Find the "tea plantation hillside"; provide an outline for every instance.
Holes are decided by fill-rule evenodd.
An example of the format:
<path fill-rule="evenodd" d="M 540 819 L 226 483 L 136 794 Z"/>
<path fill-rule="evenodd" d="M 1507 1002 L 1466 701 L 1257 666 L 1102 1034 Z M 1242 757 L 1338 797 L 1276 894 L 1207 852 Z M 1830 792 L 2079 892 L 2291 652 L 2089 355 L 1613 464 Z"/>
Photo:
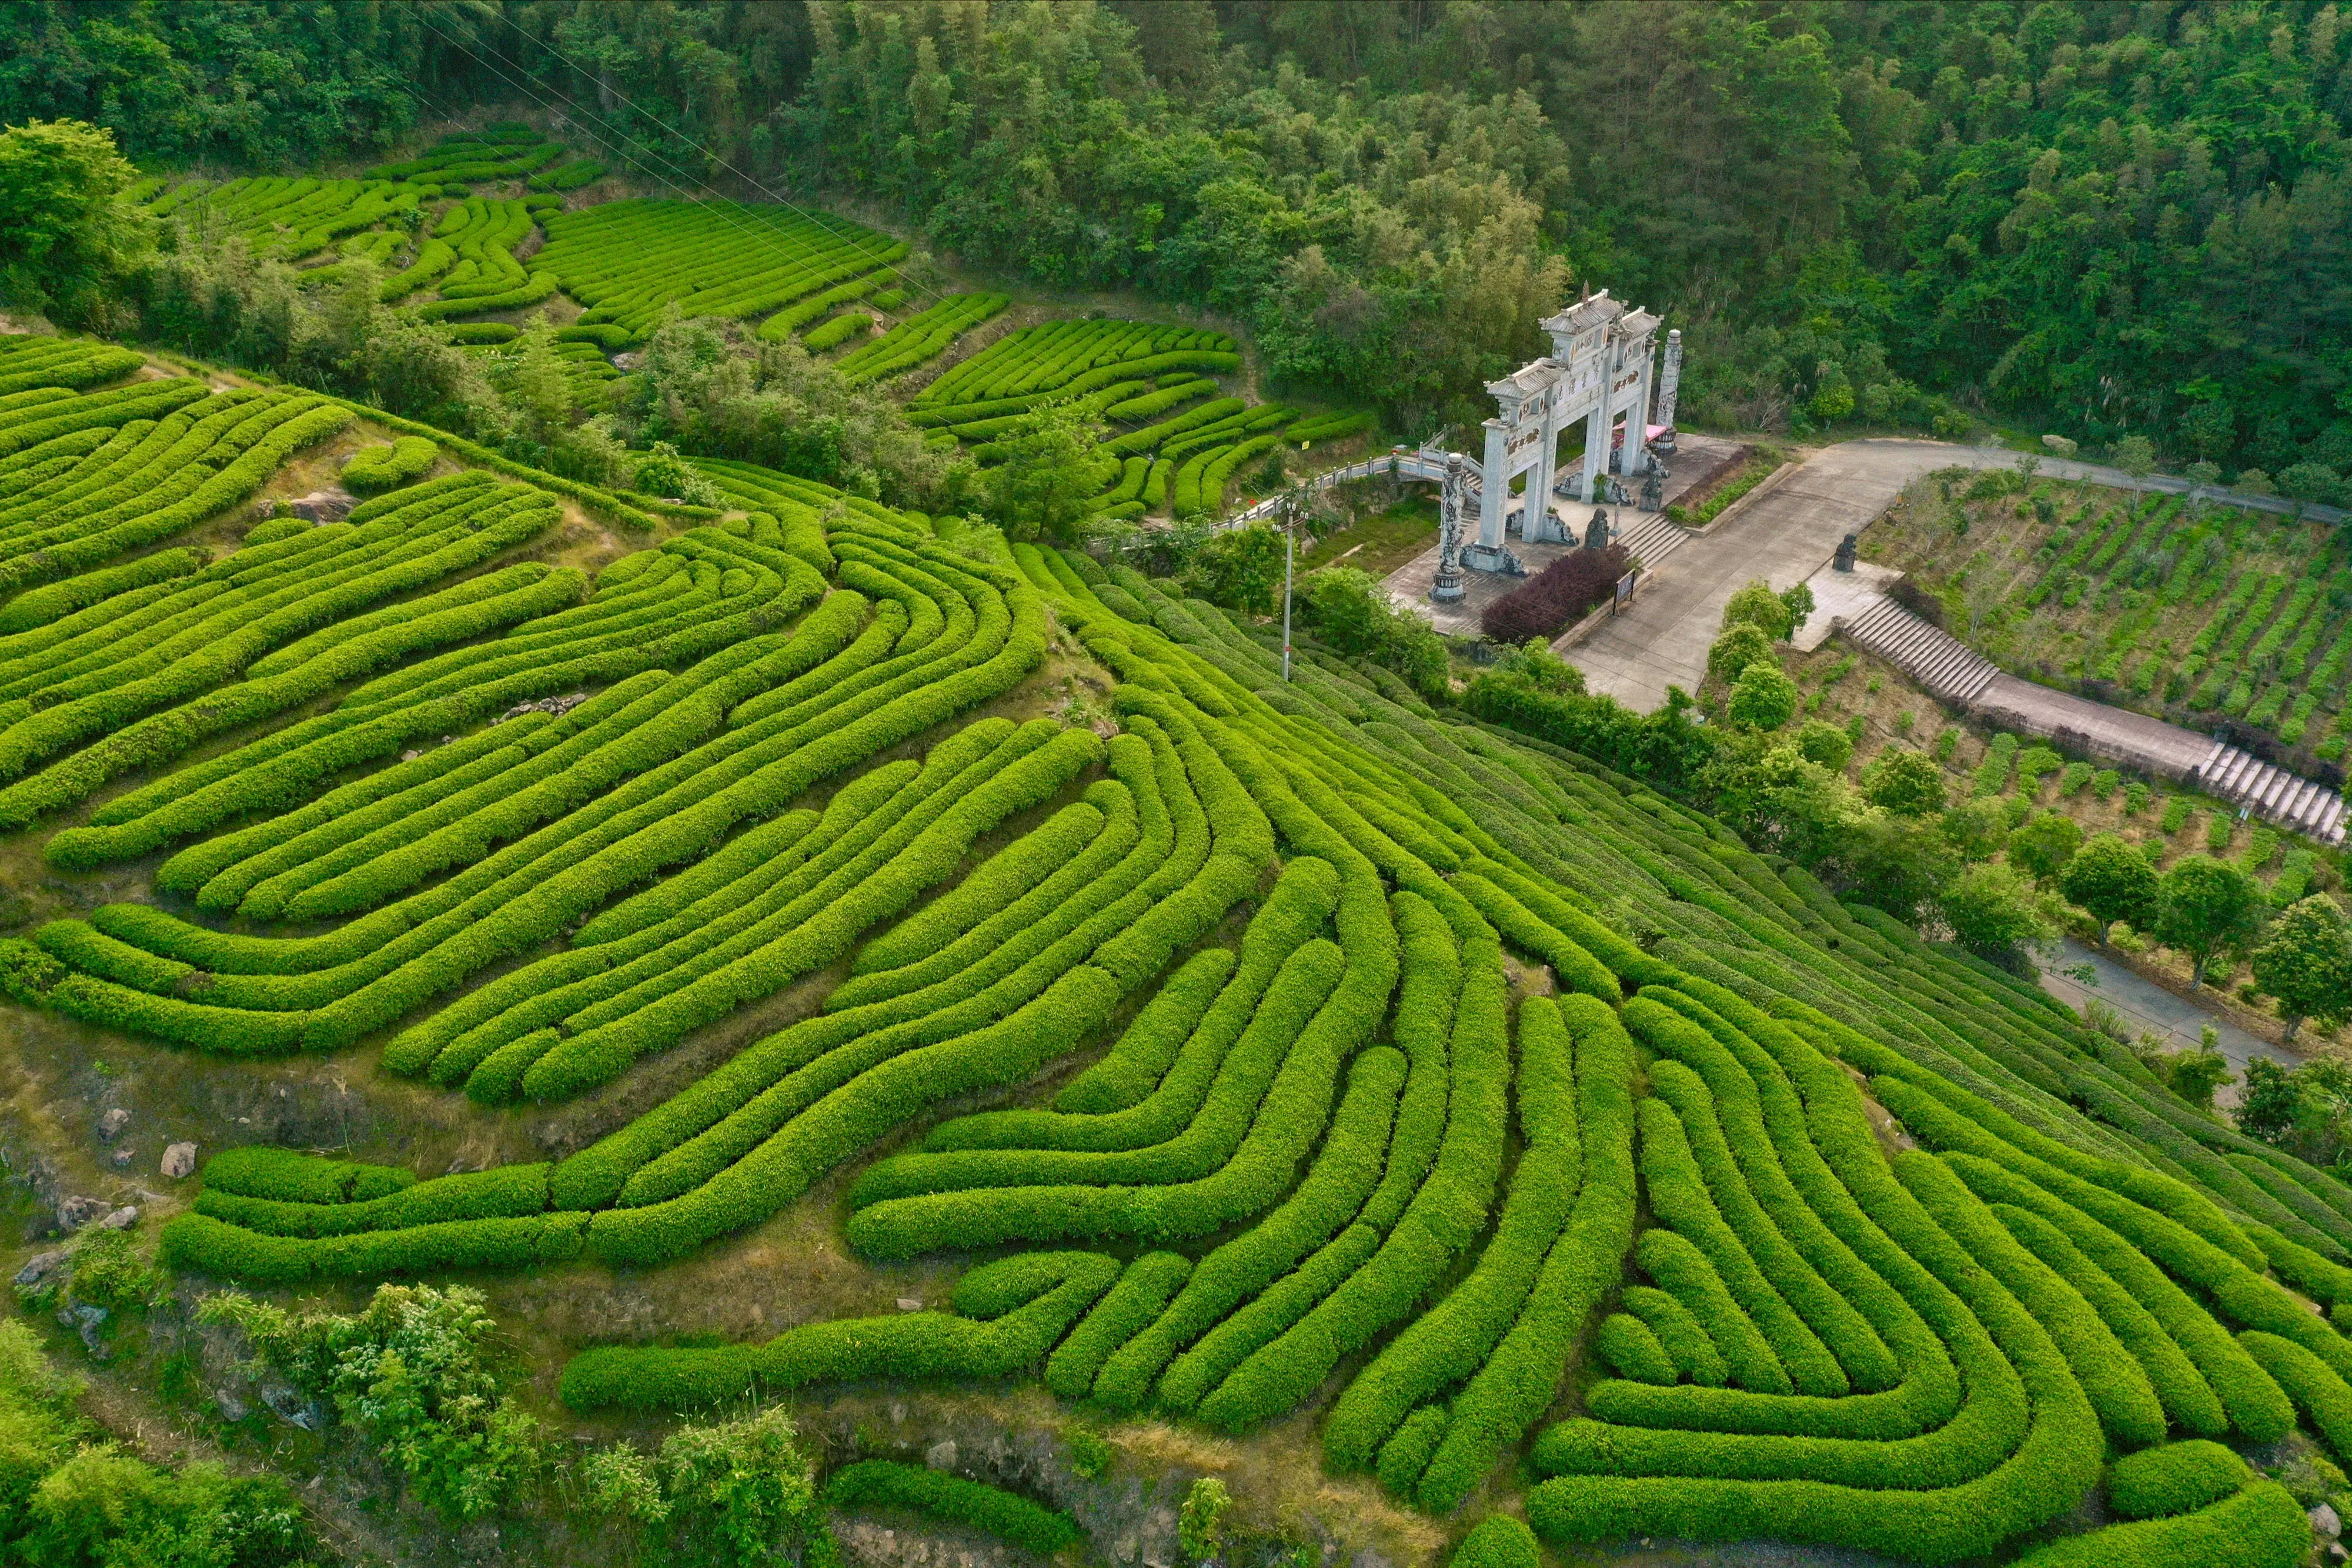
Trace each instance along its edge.
<path fill-rule="evenodd" d="M 1285 682 L 1278 634 L 1139 574 L 737 464 L 709 517 L 659 526 L 594 572 L 530 558 L 578 495 L 380 444 L 359 466 L 384 488 L 338 522 L 272 517 L 220 553 L 173 543 L 354 417 L 329 400 L 129 375 L 137 355 L 10 339 L 0 372 L 0 820 L 78 912 L 0 942 L 7 1008 L 249 1065 L 362 1051 L 475 1118 L 541 1111 L 658 1071 L 698 1033 L 811 984 L 815 1003 L 562 1158 L 437 1173 L 256 1144 L 206 1151 L 190 1201 L 166 1200 L 159 1260 L 185 1286 L 331 1306 L 378 1284 L 606 1269 L 653 1278 L 846 1176 L 840 1237 L 861 1260 L 937 1259 L 957 1272 L 947 1305 L 814 1322 L 740 1344 L 571 1343 L 558 1387 L 572 1412 L 701 1413 L 845 1387 L 1038 1384 L 1071 1415 L 1247 1436 L 1306 1412 L 1322 1462 L 1454 1529 L 1518 1512 L 1551 1546 L 1766 1538 L 1923 1561 L 2293 1564 L 2312 1544 L 2300 1503 L 2241 1459 L 2352 1445 L 2352 1187 L 2193 1109 L 2040 990 L 1750 852 L 1730 831 L 1591 760 L 1433 708 L 1387 672 L 1304 650 Z M 911 1500 L 1057 1550 L 1066 1520 L 879 1470 L 835 1496 Z M 303 1334 L 250 1302 L 222 1307 L 291 1367 Z M 343 1416 L 388 1432 L 386 1362 Z M 1499 1523 L 1465 1550 L 1517 1550 Z"/>

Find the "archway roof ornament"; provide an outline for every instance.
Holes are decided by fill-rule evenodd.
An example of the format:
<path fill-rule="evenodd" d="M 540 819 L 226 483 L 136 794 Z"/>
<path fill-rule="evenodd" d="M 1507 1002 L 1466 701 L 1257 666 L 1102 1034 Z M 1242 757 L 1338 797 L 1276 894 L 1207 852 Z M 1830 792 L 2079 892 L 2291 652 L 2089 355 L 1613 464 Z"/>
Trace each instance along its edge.
<path fill-rule="evenodd" d="M 1626 308 L 1611 298 L 1605 288 L 1595 294 L 1591 294 L 1558 314 L 1540 322 L 1542 329 L 1552 333 L 1569 335 L 1579 334 L 1607 324 L 1626 314 Z"/>

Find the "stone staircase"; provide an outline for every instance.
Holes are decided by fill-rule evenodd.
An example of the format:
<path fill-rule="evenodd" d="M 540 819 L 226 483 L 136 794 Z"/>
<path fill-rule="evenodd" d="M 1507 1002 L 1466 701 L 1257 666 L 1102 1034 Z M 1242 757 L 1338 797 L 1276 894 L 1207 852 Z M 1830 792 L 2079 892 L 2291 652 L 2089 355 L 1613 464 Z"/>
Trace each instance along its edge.
<path fill-rule="evenodd" d="M 1966 706 L 1981 694 L 2000 672 L 1994 664 L 1957 639 L 1887 598 L 1883 598 L 1846 622 L 1838 630 L 1856 646 L 1895 665 L 1942 701 Z"/>
<path fill-rule="evenodd" d="M 2192 772 L 2191 779 L 2203 791 L 2269 821 L 2332 845 L 2345 842 L 2347 805 L 2342 794 L 2261 760 L 2242 749 L 2217 739 L 2209 756 Z"/>
<path fill-rule="evenodd" d="M 1623 544 L 1632 557 L 1639 560 L 1645 574 L 1654 571 L 1665 558 L 1693 537 L 1693 533 L 1668 519 L 1663 513 L 1647 515 L 1635 514 L 1640 519 L 1624 529 L 1618 541 Z"/>

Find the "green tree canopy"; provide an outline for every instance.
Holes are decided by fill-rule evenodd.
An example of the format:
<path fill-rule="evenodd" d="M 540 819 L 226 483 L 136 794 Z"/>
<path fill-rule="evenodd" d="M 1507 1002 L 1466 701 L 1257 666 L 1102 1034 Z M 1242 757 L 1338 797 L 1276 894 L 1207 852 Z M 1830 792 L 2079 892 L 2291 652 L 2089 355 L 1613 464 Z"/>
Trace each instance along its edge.
<path fill-rule="evenodd" d="M 1105 432 L 1099 421 L 1073 401 L 1062 400 L 1042 405 L 1020 416 L 1014 429 L 993 443 L 1000 461 L 987 475 L 985 515 L 1013 539 L 1075 543 L 1102 486 L 1102 459 L 1097 447 Z"/>
<path fill-rule="evenodd" d="M 1720 626 L 1727 632 L 1737 625 L 1747 624 L 1761 628 L 1773 642 L 1786 641 L 1793 629 L 1792 608 L 1784 597 L 1775 593 L 1763 580 L 1753 580 L 1738 590 L 1725 605 Z M 1810 611 L 1810 591 L 1807 597 Z"/>
<path fill-rule="evenodd" d="M 2261 927 L 2266 904 L 2259 884 L 2232 864 L 2199 853 L 2179 860 L 2160 879 L 2159 904 L 2154 932 L 2159 941 L 2189 956 L 2192 961 L 2192 988 L 2200 985 L 2209 964 L 2216 957 L 2242 952 Z"/>
<path fill-rule="evenodd" d="M 1366 657 L 1400 674 L 1426 696 L 1446 697 L 1450 680 L 1450 659 L 1444 643 L 1427 622 L 1392 604 L 1377 579 L 1353 568 L 1335 567 L 1318 570 L 1307 579 L 1303 595 L 1305 616 L 1318 635 L 1345 655 Z"/>
<path fill-rule="evenodd" d="M 1194 555 L 1189 575 L 1202 597 L 1221 606 L 1253 615 L 1271 615 L 1279 612 L 1285 569 L 1285 542 L 1281 531 L 1259 525 L 1218 532 Z"/>
<path fill-rule="evenodd" d="M 2010 867 L 1998 863 L 1980 863 L 1965 869 L 1945 888 L 1938 902 L 1944 917 L 1958 942 L 1981 956 L 2005 958 L 2022 946 L 2048 939 L 2052 933 L 2039 909 L 2031 883 Z"/>
<path fill-rule="evenodd" d="M 1738 622 L 1728 627 L 1711 646 L 1706 659 L 1710 675 L 1728 686 L 1751 664 L 1759 662 L 1777 663 L 1771 633 L 1749 622 Z"/>
<path fill-rule="evenodd" d="M 83 121 L 31 121 L 0 130 L 0 299 L 53 311 L 69 324 L 118 331 L 130 319 L 125 312 L 110 307 L 109 297 L 151 241 L 152 219 L 122 199 L 137 172 L 118 152 L 110 133 Z"/>
<path fill-rule="evenodd" d="M 2083 831 L 2071 816 L 2046 809 L 2012 830 L 2007 838 L 2009 862 L 2041 883 L 2054 879 L 2068 865 L 2084 841 Z"/>
<path fill-rule="evenodd" d="M 1943 768 L 1925 753 L 1905 748 L 1889 747 L 1864 771 L 1863 786 L 1865 796 L 1874 804 L 1896 815 L 1922 817 L 1937 813 L 1945 809 L 1947 787 Z"/>
<path fill-rule="evenodd" d="M 1735 683 L 1727 707 L 1732 722 L 1763 732 L 1778 731 L 1788 724 L 1794 714 L 1800 698 L 1794 683 L 1773 661 L 1756 661 L 1742 671 Z"/>
<path fill-rule="evenodd" d="M 2159 885 L 2156 870 L 2140 850 L 2115 833 L 2100 833 L 2084 841 L 2060 873 L 2060 889 L 2065 897 L 2088 911 L 2099 924 L 2099 943 L 2105 946 L 2111 925 L 2121 920 L 2138 929 L 2148 925 L 2158 904 Z"/>
<path fill-rule="evenodd" d="M 2248 956 L 2256 985 L 2277 999 L 2287 1024 L 2286 1037 L 2292 1040 L 2305 1018 L 2314 1018 L 2331 1028 L 2352 1011 L 2352 940 L 2342 910 L 2326 894 L 2313 894 L 2286 906 L 2264 931 Z"/>

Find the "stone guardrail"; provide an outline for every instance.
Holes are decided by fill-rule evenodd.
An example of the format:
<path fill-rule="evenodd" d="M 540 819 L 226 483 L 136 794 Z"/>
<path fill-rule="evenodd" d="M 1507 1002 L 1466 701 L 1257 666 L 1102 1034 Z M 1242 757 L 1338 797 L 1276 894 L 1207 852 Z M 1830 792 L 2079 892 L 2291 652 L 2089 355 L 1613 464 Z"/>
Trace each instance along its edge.
<path fill-rule="evenodd" d="M 1320 490 L 1355 480 L 1385 476 L 1392 472 L 1403 478 L 1441 483 L 1444 477 L 1447 454 L 1424 451 L 1386 454 L 1326 471 L 1305 482 Z M 1213 525 L 1218 529 L 1237 528 L 1275 514 L 1281 508 L 1282 497 L 1276 494 Z M 1480 487 L 1481 465 L 1465 458 L 1465 472 L 1474 491 Z"/>

